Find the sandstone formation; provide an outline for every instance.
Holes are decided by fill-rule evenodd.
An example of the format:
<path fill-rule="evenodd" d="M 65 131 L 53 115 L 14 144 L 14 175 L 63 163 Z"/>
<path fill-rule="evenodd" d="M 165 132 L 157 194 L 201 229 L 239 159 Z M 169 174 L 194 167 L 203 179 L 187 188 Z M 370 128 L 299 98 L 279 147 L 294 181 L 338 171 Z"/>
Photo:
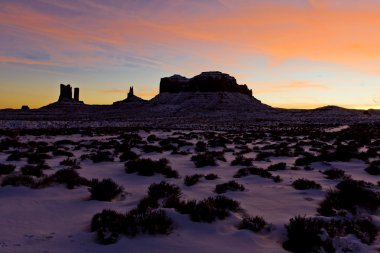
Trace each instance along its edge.
<path fill-rule="evenodd" d="M 113 105 L 122 105 L 132 103 L 141 103 L 148 102 L 143 99 L 135 95 L 134 94 L 133 86 L 131 86 L 129 90 L 129 92 L 126 99 L 119 101 L 113 103 Z"/>
<path fill-rule="evenodd" d="M 247 85 L 239 85 L 234 77 L 224 73 L 216 71 L 211 72 L 203 72 L 199 75 L 196 76 L 189 79 L 183 76 L 178 75 L 174 75 L 170 77 L 166 77 L 161 79 L 160 86 L 160 93 L 164 93 L 195 92 L 236 92 L 244 94 L 252 97 L 252 90 L 248 89 Z"/>
<path fill-rule="evenodd" d="M 60 95 L 58 101 L 58 102 L 67 101 L 73 101 L 80 102 L 79 97 L 79 88 L 75 88 L 74 91 L 74 97 L 73 99 L 73 94 L 71 85 L 69 83 L 68 85 L 60 84 Z"/>

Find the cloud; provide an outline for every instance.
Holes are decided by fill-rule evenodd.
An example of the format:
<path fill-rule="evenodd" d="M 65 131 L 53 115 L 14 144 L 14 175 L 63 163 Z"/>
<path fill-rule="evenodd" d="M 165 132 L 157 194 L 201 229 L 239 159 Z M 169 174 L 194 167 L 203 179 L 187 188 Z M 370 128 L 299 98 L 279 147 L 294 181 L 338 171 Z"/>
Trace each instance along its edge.
<path fill-rule="evenodd" d="M 258 53 L 267 55 L 275 65 L 289 59 L 302 58 L 318 61 L 327 61 L 356 67 L 358 70 L 371 68 L 370 62 L 380 60 L 380 32 L 378 18 L 380 5 L 374 0 L 352 1 L 328 1 L 316 0 L 287 2 L 283 1 L 238 1 L 234 6 L 223 1 L 169 1 L 164 3 L 160 1 L 113 1 L 105 3 L 97 1 L 68 2 L 55 0 L 49 4 L 55 6 L 54 12 L 47 8 L 41 8 L 41 0 L 29 5 L 19 1 L 3 2 L 0 14 L 0 24 L 23 30 L 25 34 L 24 41 L 29 41 L 30 32 L 35 37 L 31 46 L 44 48 L 52 57 L 51 61 L 57 64 L 67 65 L 74 64 L 82 65 L 115 64 L 122 62 L 117 56 L 130 54 L 158 61 L 163 64 L 174 63 L 176 55 L 191 54 L 217 64 L 222 59 L 226 64 L 245 54 Z M 225 57 L 227 51 L 234 52 Z"/>
<path fill-rule="evenodd" d="M 251 83 L 249 86 L 253 87 L 255 95 L 256 94 L 267 94 L 281 92 L 293 92 L 297 90 L 304 89 L 330 90 L 333 88 L 331 87 L 326 85 L 316 84 L 311 83 L 308 81 L 296 80 L 283 84 L 279 84 L 278 82 L 272 83 L 274 82 Z"/>

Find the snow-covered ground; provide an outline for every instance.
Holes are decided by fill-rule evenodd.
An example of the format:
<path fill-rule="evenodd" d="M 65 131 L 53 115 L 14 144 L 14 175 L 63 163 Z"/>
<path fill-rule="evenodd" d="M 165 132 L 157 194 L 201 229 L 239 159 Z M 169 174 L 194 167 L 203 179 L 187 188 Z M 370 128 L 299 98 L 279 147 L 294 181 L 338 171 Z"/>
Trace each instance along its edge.
<path fill-rule="evenodd" d="M 287 238 L 285 226 L 295 215 L 317 216 L 317 210 L 327 191 L 334 188 L 339 181 L 326 179 L 320 171 L 332 168 L 342 169 L 354 179 L 363 180 L 377 184 L 379 177 L 370 175 L 363 170 L 369 165 L 355 159 L 348 162 L 318 162 L 310 164 L 311 170 L 291 170 L 297 157 L 282 156 L 276 157 L 271 156 L 265 161 L 253 161 L 254 166 L 266 169 L 269 165 L 283 162 L 287 163 L 287 170 L 272 171 L 273 176 L 281 176 L 282 182 L 275 183 L 272 179 L 252 175 L 235 179 L 234 175 L 242 166 L 230 166 L 231 161 L 237 156 L 231 152 L 225 152 L 226 161 L 217 161 L 218 166 L 208 166 L 197 169 L 190 157 L 196 153 L 193 145 L 180 147 L 180 151 L 189 151 L 188 155 L 171 154 L 171 151 L 144 153 L 138 146 L 131 149 L 144 158 L 158 159 L 167 158 L 170 162 L 171 167 L 179 173 L 180 178 L 174 179 L 158 175 L 147 177 L 126 173 L 124 165 L 116 156 L 114 162 L 105 162 L 95 163 L 89 160 L 80 161 L 81 169 L 76 170 L 80 175 L 88 179 L 97 178 L 110 178 L 123 187 L 125 192 L 121 196 L 110 202 L 91 200 L 87 187 L 82 186 L 70 190 L 61 185 L 55 185 L 40 189 L 33 189 L 25 187 L 4 186 L 0 188 L 0 252 L 158 252 L 240 252 L 286 252 L 281 245 Z M 107 208 L 124 213 L 136 207 L 140 199 L 146 196 L 149 185 L 163 181 L 175 184 L 181 188 L 185 200 L 198 200 L 215 195 L 214 191 L 215 185 L 226 182 L 233 180 L 245 186 L 245 192 L 227 192 L 223 195 L 240 202 L 243 212 L 233 213 L 226 219 L 210 223 L 192 222 L 187 215 L 180 214 L 173 209 L 164 209 L 174 222 L 174 230 L 171 234 L 154 236 L 143 235 L 133 238 L 122 236 L 117 243 L 107 246 L 98 244 L 95 239 L 95 233 L 90 233 L 90 223 L 93 215 Z M 95 140 L 105 142 L 119 139 L 117 134 L 105 135 L 83 136 L 79 134 L 54 136 L 32 135 L 19 136 L 18 140 L 23 143 L 31 141 L 42 141 L 51 144 L 59 140 L 71 140 L 77 143 L 85 144 Z M 269 224 L 262 231 L 255 233 L 248 230 L 238 230 L 236 226 L 245 214 L 262 216 Z M 350 243 L 355 252 L 376 252 L 380 245 L 380 241 L 376 240 L 372 245 L 365 245 L 352 235 L 340 239 L 346 247 Z M 273 144 L 279 143 L 278 139 L 263 136 L 248 143 L 249 152 L 243 156 L 254 159 L 258 153 L 253 148 L 266 146 L 262 142 Z M 215 180 L 202 180 L 193 186 L 185 186 L 183 181 L 186 175 L 197 174 L 215 173 L 220 177 Z M 312 180 L 322 185 L 322 190 L 297 190 L 292 187 L 291 183 L 300 178 Z M 48 176 L 65 167 L 58 164 L 66 158 L 61 156 L 45 160 L 51 169 L 43 172 Z M 0 163 L 17 165 L 15 174 L 19 173 L 20 168 L 28 163 L 24 157 L 21 161 L 5 161 L 12 149 L 0 152 Z M 137 133 L 145 140 L 150 135 L 154 134 L 160 139 L 178 136 L 172 134 L 176 131 L 157 131 L 148 132 L 141 131 Z M 64 146 L 79 160 L 82 155 L 90 152 L 91 148 L 76 149 L 76 144 Z M 194 132 L 194 137 L 186 140 L 194 144 L 201 140 L 207 142 L 202 131 Z M 238 144 L 230 143 L 225 148 L 239 151 Z M 375 225 L 380 226 L 380 218 L 376 213 L 372 215 Z M 214 148 L 208 150 L 225 150 L 219 147 Z M 150 145 L 159 145 L 156 140 Z M 180 131 L 188 135 L 191 131 Z M 310 148 L 305 144 L 305 151 Z M 1 180 L 6 176 L 0 176 Z"/>

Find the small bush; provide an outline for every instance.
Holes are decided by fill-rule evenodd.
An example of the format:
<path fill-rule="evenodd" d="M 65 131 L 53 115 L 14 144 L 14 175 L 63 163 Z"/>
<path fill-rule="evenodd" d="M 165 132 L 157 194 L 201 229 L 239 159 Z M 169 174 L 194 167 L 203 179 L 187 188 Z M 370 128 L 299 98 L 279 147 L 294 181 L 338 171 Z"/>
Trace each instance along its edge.
<path fill-rule="evenodd" d="M 109 179 L 104 179 L 100 181 L 96 179 L 91 180 L 90 186 L 89 190 L 91 194 L 91 199 L 102 201 L 110 201 L 118 196 L 123 191 L 123 187 L 116 184 L 113 180 L 108 178 Z"/>
<path fill-rule="evenodd" d="M 67 158 L 59 163 L 61 164 L 60 165 L 72 167 L 70 168 L 74 169 L 78 169 L 80 168 L 80 164 L 78 160 L 77 159 L 73 159 Z"/>
<path fill-rule="evenodd" d="M 370 244 L 373 242 L 378 234 L 378 231 L 376 227 L 372 222 L 371 218 L 366 218 L 340 219 L 324 220 L 316 218 L 307 218 L 299 216 L 290 219 L 289 224 L 285 225 L 289 239 L 282 245 L 287 250 L 294 252 L 333 252 L 341 250 L 335 247 L 334 249 L 332 242 L 334 238 L 347 236 L 348 234 L 352 234 L 359 238 L 363 243 Z"/>
<path fill-rule="evenodd" d="M 209 223 L 213 222 L 218 219 L 222 220 L 229 216 L 229 211 L 236 212 L 240 210 L 240 206 L 239 202 L 230 199 L 223 196 L 218 196 L 214 197 L 210 197 L 199 202 L 190 201 L 186 203 L 184 208 L 180 212 L 189 214 L 192 221 L 199 222 L 205 222 Z"/>
<path fill-rule="evenodd" d="M 148 196 L 154 199 L 159 199 L 173 197 L 173 196 L 180 197 L 182 193 L 179 187 L 173 184 L 170 184 L 164 181 L 163 181 L 158 184 L 156 183 L 151 184 L 148 189 Z"/>
<path fill-rule="evenodd" d="M 26 165 L 21 168 L 21 170 L 22 174 L 27 176 L 31 176 L 40 177 L 43 175 L 43 168 L 42 166 L 38 166 Z"/>
<path fill-rule="evenodd" d="M 147 137 L 147 141 L 151 143 L 157 141 L 159 141 L 159 139 L 156 135 L 152 134 Z"/>
<path fill-rule="evenodd" d="M 323 228 L 327 225 L 323 220 L 312 218 L 307 218 L 299 216 L 295 216 L 297 217 L 290 219 L 289 224 L 285 225 L 286 231 L 287 229 L 288 240 L 283 243 L 283 247 L 287 250 L 293 252 L 299 253 L 310 252 L 334 252 L 331 240 L 322 240 L 321 236 L 323 232 Z"/>
<path fill-rule="evenodd" d="M 265 178 L 272 178 L 272 174 L 268 171 L 263 169 L 254 167 L 249 167 L 251 168 L 243 168 L 238 170 L 236 174 L 235 172 L 234 178 L 238 178 L 245 177 L 251 175 L 256 175 Z"/>
<path fill-rule="evenodd" d="M 302 178 L 303 179 L 298 179 L 293 182 L 292 185 L 295 189 L 299 190 L 316 189 L 321 189 L 321 185 L 311 180 L 304 179 Z"/>
<path fill-rule="evenodd" d="M 126 219 L 124 223 L 124 231 L 127 235 L 132 236 L 139 234 L 148 234 L 152 235 L 161 234 L 166 235 L 171 233 L 173 229 L 173 222 L 170 217 L 168 217 L 165 211 L 161 210 L 149 210 L 149 209 L 144 212 L 137 211 L 133 210 L 126 215 Z"/>
<path fill-rule="evenodd" d="M 202 141 L 198 141 L 196 144 L 196 147 L 195 148 L 196 152 L 206 152 L 207 150 L 207 145 L 206 143 Z"/>
<path fill-rule="evenodd" d="M 256 216 L 254 217 L 247 217 L 242 220 L 237 226 L 239 230 L 246 229 L 254 232 L 258 232 L 262 230 L 267 224 L 267 223 L 262 217 Z"/>
<path fill-rule="evenodd" d="M 184 184 L 187 186 L 192 186 L 199 182 L 199 180 L 204 176 L 201 174 L 193 174 L 195 175 L 187 176 L 186 176 L 184 180 Z"/>
<path fill-rule="evenodd" d="M 27 158 L 29 154 L 30 153 L 17 151 L 12 151 L 12 153 L 7 157 L 7 161 L 19 161 L 23 158 Z"/>
<path fill-rule="evenodd" d="M 282 163 L 273 164 L 269 166 L 268 166 L 267 170 L 270 171 L 286 170 L 286 163 L 282 162 Z"/>
<path fill-rule="evenodd" d="M 90 182 L 86 179 L 79 176 L 78 172 L 72 169 L 61 169 L 54 173 L 52 177 L 56 183 L 65 184 L 67 188 L 72 189 L 77 186 L 81 186 L 82 185 L 86 186 L 90 186 Z"/>
<path fill-rule="evenodd" d="M 159 146 L 151 145 L 144 145 L 142 148 L 143 152 L 148 153 L 156 152 L 158 153 L 162 153 L 163 149 Z"/>
<path fill-rule="evenodd" d="M 91 224 L 91 232 L 97 232 L 97 241 L 102 244 L 106 245 L 116 243 L 122 230 L 122 225 L 125 220 L 125 216 L 116 212 L 112 210 L 105 209 L 100 213 L 95 214 L 92 219 Z"/>
<path fill-rule="evenodd" d="M 11 164 L 0 164 L 0 175 L 6 175 L 11 173 L 15 170 L 16 166 Z"/>
<path fill-rule="evenodd" d="M 216 185 L 215 189 L 214 191 L 219 194 L 224 193 L 228 191 L 244 191 L 245 189 L 245 187 L 241 184 L 240 184 L 235 181 L 232 180 L 226 183 Z"/>
<path fill-rule="evenodd" d="M 334 180 L 337 179 L 346 179 L 350 177 L 345 174 L 345 171 L 338 169 L 329 169 L 324 171 L 321 173 L 327 176 L 325 177 L 328 179 Z"/>
<path fill-rule="evenodd" d="M 231 162 L 231 166 L 252 166 L 253 160 L 252 158 L 247 158 L 243 156 L 239 155 Z"/>
<path fill-rule="evenodd" d="M 102 244 L 111 244 L 116 243 L 121 233 L 130 236 L 135 236 L 141 234 L 149 234 L 153 235 L 158 234 L 169 234 L 173 229 L 173 223 L 163 210 L 151 210 L 141 211 L 136 209 L 132 210 L 125 215 L 116 212 L 112 210 L 105 209 L 100 213 L 94 215 L 91 222 L 91 231 L 97 233 L 97 241 Z"/>
<path fill-rule="evenodd" d="M 139 175 L 144 176 L 152 176 L 156 173 L 158 174 L 162 174 L 169 178 L 177 178 L 179 177 L 178 172 L 172 169 L 169 165 L 169 161 L 166 159 L 161 159 L 157 161 L 154 161 L 150 159 L 146 159 L 142 158 L 140 159 L 128 161 L 125 165 L 126 169 L 125 169 L 128 174 L 137 172 Z"/>
<path fill-rule="evenodd" d="M 154 197 L 147 196 L 143 198 L 139 201 L 137 208 L 137 209 L 141 211 L 145 211 L 149 209 L 156 209 L 160 206 L 158 202 L 158 199 L 152 198 Z"/>
<path fill-rule="evenodd" d="M 373 175 L 380 175 L 380 161 L 373 161 L 365 170 L 368 174 Z"/>
<path fill-rule="evenodd" d="M 46 159 L 50 159 L 51 157 L 50 155 L 42 153 L 29 153 L 28 156 L 27 162 L 30 164 L 44 164 Z"/>
<path fill-rule="evenodd" d="M 207 153 L 208 154 L 199 154 L 191 157 L 191 159 L 194 163 L 197 168 L 208 166 L 217 166 L 217 165 L 215 157 Z"/>
<path fill-rule="evenodd" d="M 130 160 L 134 160 L 138 158 L 139 156 L 134 152 L 130 150 L 127 150 L 123 152 L 120 156 L 120 158 L 119 156 L 121 162 L 129 161 Z"/>
<path fill-rule="evenodd" d="M 321 215 L 328 216 L 332 216 L 336 215 L 337 211 L 344 210 L 354 213 L 356 213 L 356 209 L 359 207 L 367 210 L 371 212 L 375 212 L 380 205 L 380 194 L 376 192 L 371 189 L 375 185 L 362 181 L 358 181 L 350 179 L 347 179 L 339 183 L 336 187 L 339 190 L 333 190 L 328 192 L 325 198 L 321 203 L 318 211 Z"/>
<path fill-rule="evenodd" d="M 35 183 L 35 181 L 33 177 L 24 175 L 11 175 L 6 177 L 5 177 L 2 182 L 2 186 L 8 186 L 6 185 L 15 186 L 19 186 L 34 187 Z"/>
<path fill-rule="evenodd" d="M 277 175 L 278 176 L 273 176 L 272 179 L 275 183 L 279 183 L 283 181 L 281 177 Z"/>
<path fill-rule="evenodd" d="M 110 162 L 114 161 L 114 159 L 111 152 L 107 151 L 100 151 L 100 150 L 98 151 L 93 153 L 82 155 L 81 158 L 83 160 L 87 159 L 91 160 L 95 163 L 106 162 Z"/>
<path fill-rule="evenodd" d="M 218 179 L 218 175 L 217 175 L 213 173 L 209 173 L 211 174 L 207 174 L 204 178 L 207 180 L 213 180 Z"/>

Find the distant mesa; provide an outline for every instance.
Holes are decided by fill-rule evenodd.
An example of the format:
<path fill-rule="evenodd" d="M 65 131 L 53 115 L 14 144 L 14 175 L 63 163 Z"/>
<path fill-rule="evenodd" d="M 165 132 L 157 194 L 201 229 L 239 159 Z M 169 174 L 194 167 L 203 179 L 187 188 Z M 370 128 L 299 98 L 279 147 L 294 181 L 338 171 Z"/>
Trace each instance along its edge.
<path fill-rule="evenodd" d="M 200 74 L 191 78 L 190 79 L 180 75 L 174 75 L 170 77 L 166 77 L 161 79 L 160 86 L 160 93 L 168 93 L 191 92 L 236 92 L 252 96 L 252 90 L 248 89 L 247 85 L 239 85 L 234 77 L 224 73 L 217 71 L 211 71 L 209 72 L 203 72 Z"/>
<path fill-rule="evenodd" d="M 79 88 L 74 88 L 74 96 L 73 98 L 72 88 L 70 84 L 64 85 L 65 84 L 60 84 L 60 93 L 59 97 L 58 102 L 76 102 L 83 103 L 83 102 L 79 100 L 79 92 L 80 92 Z"/>
<path fill-rule="evenodd" d="M 131 86 L 129 90 L 129 92 L 126 99 L 119 101 L 113 103 L 113 105 L 122 105 L 132 103 L 142 103 L 147 102 L 147 101 L 135 95 L 134 94 L 133 86 Z"/>
<path fill-rule="evenodd" d="M 22 105 L 21 110 L 26 111 L 30 110 L 29 106 L 27 105 Z"/>

